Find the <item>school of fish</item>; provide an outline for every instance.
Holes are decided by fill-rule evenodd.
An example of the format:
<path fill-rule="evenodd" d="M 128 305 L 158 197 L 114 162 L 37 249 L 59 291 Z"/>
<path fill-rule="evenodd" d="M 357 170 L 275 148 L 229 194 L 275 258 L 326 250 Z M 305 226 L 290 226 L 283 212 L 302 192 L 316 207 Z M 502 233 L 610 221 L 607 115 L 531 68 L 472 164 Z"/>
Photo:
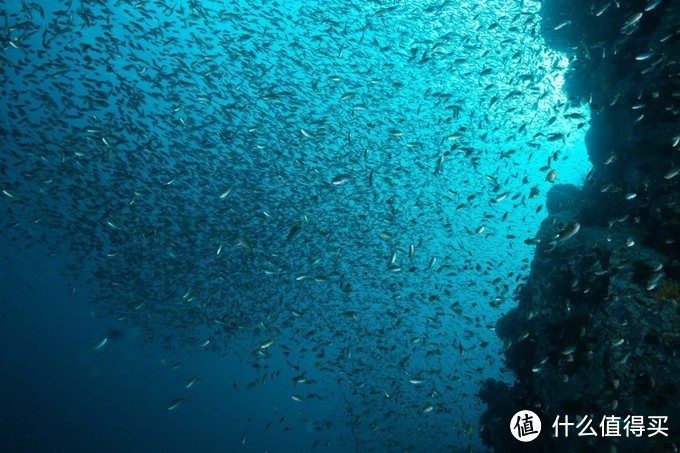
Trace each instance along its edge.
<path fill-rule="evenodd" d="M 346 425 L 346 438 L 329 438 L 330 420 L 317 420 L 309 445 L 332 445 L 364 451 L 429 451 L 475 443 L 480 404 L 475 395 L 477 383 L 487 378 L 513 379 L 502 367 L 503 344 L 493 333 L 497 318 L 510 307 L 528 275 L 546 190 L 570 176 L 570 151 L 582 142 L 589 116 L 588 107 L 566 99 L 560 89 L 569 60 L 542 44 L 541 27 L 564 27 L 570 24 L 543 24 L 536 1 L 298 2 L 240 0 L 236 2 L 98 0 L 6 3 L 0 10 L 0 96 L 7 112 L 0 120 L 0 226 L 18 248 L 45 247 L 50 255 L 70 256 L 63 273 L 88 280 L 95 309 L 141 329 L 145 340 L 200 354 L 230 349 L 252 365 L 256 376 L 233 384 L 234 391 L 255 393 L 268 381 L 292 374 L 291 392 L 280 399 L 305 404 L 317 400 L 350 416 L 333 420 L 333 426 Z M 194 376 L 168 400 L 167 410 L 181 411 L 201 377 Z M 578 233 L 577 224 L 556 239 L 561 242 Z M 106 349 L 104 337 L 93 349 Z"/>

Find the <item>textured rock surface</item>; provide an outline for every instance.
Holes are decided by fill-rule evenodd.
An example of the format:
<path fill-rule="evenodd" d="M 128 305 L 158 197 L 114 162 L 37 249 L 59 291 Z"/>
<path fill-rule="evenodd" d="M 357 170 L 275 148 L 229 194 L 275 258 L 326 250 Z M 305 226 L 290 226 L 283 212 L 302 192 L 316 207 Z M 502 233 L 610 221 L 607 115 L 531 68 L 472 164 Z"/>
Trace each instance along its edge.
<path fill-rule="evenodd" d="M 570 97 L 590 102 L 592 117 L 586 143 L 593 170 L 582 189 L 556 185 L 547 197 L 549 216 L 541 225 L 530 279 L 521 292 L 518 306 L 500 320 L 495 330 L 504 341 L 507 367 L 514 371 L 518 379 L 512 388 L 497 382 L 487 382 L 479 395 L 489 406 L 481 420 L 483 441 L 498 451 L 508 451 L 520 445 L 509 434 L 508 423 L 514 411 L 530 408 L 543 416 L 543 434 L 527 448 L 592 451 L 615 447 L 618 451 L 671 450 L 680 444 L 680 249 L 680 176 L 671 176 L 680 165 L 680 153 L 677 145 L 680 90 L 678 74 L 680 3 L 664 1 L 649 11 L 643 11 L 654 2 L 613 2 L 600 16 L 596 15 L 606 3 L 554 0 L 543 2 L 546 42 L 573 58 L 566 88 Z M 604 415 L 668 416 L 669 437 L 601 437 L 599 423 Z M 597 437 L 552 438 L 554 416 L 591 416 Z"/>

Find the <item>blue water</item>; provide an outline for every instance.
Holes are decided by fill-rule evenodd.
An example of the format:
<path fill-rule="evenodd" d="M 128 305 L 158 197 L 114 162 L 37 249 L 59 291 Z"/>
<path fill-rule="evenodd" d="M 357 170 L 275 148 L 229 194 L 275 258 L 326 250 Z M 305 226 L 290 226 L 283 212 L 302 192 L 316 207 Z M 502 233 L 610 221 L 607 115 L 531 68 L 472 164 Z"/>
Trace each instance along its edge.
<path fill-rule="evenodd" d="M 1 391 L 0 442 L 13 450 L 180 451 L 428 451 L 481 449 L 478 418 L 483 408 L 475 395 L 482 380 L 491 377 L 511 382 L 514 376 L 502 369 L 502 344 L 493 331 L 497 318 L 515 305 L 513 297 L 529 273 L 533 238 L 545 214 L 545 194 L 553 183 L 581 185 L 589 168 L 583 143 L 588 108 L 567 101 L 561 90 L 568 61 L 542 43 L 537 2 L 352 3 L 348 2 L 176 2 L 3 3 L 2 114 L 0 190 L 1 287 L 0 348 Z"/>

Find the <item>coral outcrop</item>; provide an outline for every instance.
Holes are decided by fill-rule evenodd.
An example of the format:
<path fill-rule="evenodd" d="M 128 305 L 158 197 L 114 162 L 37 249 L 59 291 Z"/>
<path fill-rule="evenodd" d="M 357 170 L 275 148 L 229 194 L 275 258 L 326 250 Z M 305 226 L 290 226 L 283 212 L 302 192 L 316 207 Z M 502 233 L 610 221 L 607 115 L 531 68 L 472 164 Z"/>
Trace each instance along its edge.
<path fill-rule="evenodd" d="M 571 63 L 566 89 L 571 100 L 589 102 L 592 114 L 586 144 L 593 169 L 582 189 L 556 185 L 547 196 L 549 215 L 541 225 L 529 280 L 520 293 L 518 305 L 499 321 L 495 331 L 504 340 L 506 364 L 518 377 L 513 387 L 487 380 L 479 394 L 489 407 L 481 419 L 483 443 L 499 452 L 518 448 L 567 451 L 665 451 L 680 446 L 680 312 L 679 306 L 680 242 L 680 160 L 678 118 L 680 111 L 679 50 L 680 3 L 667 1 L 593 2 L 548 0 L 543 3 L 544 36 L 548 44 L 570 55 Z M 512 414 L 521 409 L 531 409 L 542 417 L 544 433 L 526 448 L 512 437 L 508 427 Z M 624 432 L 625 416 L 644 416 L 646 429 L 652 416 L 666 416 L 667 435 L 635 435 Z M 554 437 L 553 422 L 558 415 L 575 422 L 589 417 L 597 436 L 579 437 L 575 426 L 568 437 Z M 605 416 L 619 417 L 620 436 L 604 437 L 599 425 Z"/>

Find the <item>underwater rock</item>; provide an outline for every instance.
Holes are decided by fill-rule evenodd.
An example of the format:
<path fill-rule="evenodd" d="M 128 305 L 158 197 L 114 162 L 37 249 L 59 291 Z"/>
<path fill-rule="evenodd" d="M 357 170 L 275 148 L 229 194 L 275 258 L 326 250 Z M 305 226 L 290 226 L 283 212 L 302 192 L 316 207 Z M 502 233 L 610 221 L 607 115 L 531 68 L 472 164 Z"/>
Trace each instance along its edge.
<path fill-rule="evenodd" d="M 566 211 L 575 214 L 576 216 L 582 207 L 582 195 L 580 191 L 576 186 L 564 184 L 559 184 L 552 187 L 547 194 L 546 207 L 548 210 L 549 214 L 553 214 Z"/>
<path fill-rule="evenodd" d="M 542 239 L 532 264 L 531 278 L 522 292 L 518 306 L 499 321 L 496 331 L 504 341 L 511 340 L 511 346 L 505 350 L 506 365 L 516 373 L 518 383 L 503 396 L 495 395 L 481 421 L 487 423 L 495 417 L 504 419 L 497 428 L 507 432 L 508 412 L 529 408 L 550 419 L 549 423 L 558 415 L 574 417 L 591 414 L 597 420 L 606 415 L 668 415 L 677 413 L 680 390 L 677 380 L 680 370 L 677 354 L 680 350 L 679 284 L 657 287 L 660 264 L 667 258 L 651 248 L 637 244 L 630 246 L 631 229 L 621 227 L 613 230 L 596 226 L 584 227 L 570 239 L 548 245 L 543 243 L 553 236 L 560 215 L 554 215 L 545 220 L 538 235 Z M 584 443 L 560 438 L 541 441 L 553 447 L 581 447 Z M 484 440 L 499 451 L 504 451 L 504 434 L 488 433 Z M 513 402 L 512 410 L 497 404 L 498 399 L 510 399 L 511 394 L 524 394 L 523 400 Z M 671 416 L 667 425 L 672 432 L 679 432 L 680 423 Z M 635 445 L 652 448 L 637 439 Z M 486 394 L 482 391 L 479 396 L 486 401 Z"/>
<path fill-rule="evenodd" d="M 496 451 L 509 451 L 521 445 L 508 434 L 508 415 L 527 408 L 542 416 L 543 430 L 552 434 L 551 425 L 556 416 L 591 417 L 595 425 L 606 415 L 668 416 L 668 437 L 555 437 L 542 435 L 529 445 L 536 450 L 595 451 L 610 447 L 623 451 L 671 450 L 680 440 L 680 359 L 680 282 L 678 238 L 680 234 L 680 200 L 678 188 L 677 125 L 678 60 L 677 28 L 680 13 L 676 2 L 593 3 L 555 0 L 543 2 L 544 37 L 549 45 L 571 56 L 570 74 L 564 86 L 570 96 L 590 103 L 592 118 L 585 142 L 593 168 L 581 192 L 573 186 L 555 186 L 547 195 L 548 217 L 543 221 L 529 279 L 519 295 L 518 306 L 498 321 L 496 332 L 504 341 L 506 364 L 518 377 L 512 388 L 486 382 L 478 395 L 489 407 L 480 420 L 483 425 L 482 440 Z"/>

